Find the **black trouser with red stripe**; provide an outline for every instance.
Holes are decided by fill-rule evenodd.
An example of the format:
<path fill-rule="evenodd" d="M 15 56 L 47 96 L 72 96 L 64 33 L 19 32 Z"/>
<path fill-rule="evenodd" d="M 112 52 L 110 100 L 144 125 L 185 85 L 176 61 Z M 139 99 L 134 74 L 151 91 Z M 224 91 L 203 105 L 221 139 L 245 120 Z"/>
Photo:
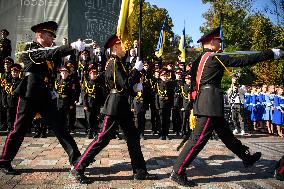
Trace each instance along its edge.
<path fill-rule="evenodd" d="M 25 98 L 19 98 L 17 108 L 16 119 L 11 132 L 8 135 L 3 149 L 2 156 L 0 161 L 0 165 L 9 164 L 15 157 L 24 139 L 24 137 L 28 129 L 32 126 L 32 122 L 35 116 L 38 112 L 45 118 L 49 125 L 52 129 L 55 135 L 64 149 L 68 155 L 70 164 L 74 164 L 78 157 L 80 157 L 80 153 L 74 140 L 67 130 L 60 118 L 58 111 L 54 103 L 51 102 L 51 98 L 42 96 L 38 98 L 29 99 Z"/>
<path fill-rule="evenodd" d="M 114 133 L 117 129 L 118 125 L 119 125 L 126 139 L 128 149 L 131 161 L 131 164 L 133 169 L 133 173 L 135 173 L 139 170 L 146 170 L 146 165 L 141 149 L 140 143 L 140 139 L 138 133 L 138 131 L 135 126 L 133 120 L 130 116 L 123 117 L 121 116 L 110 116 L 106 115 L 103 122 L 101 127 L 101 131 L 97 137 L 91 142 L 85 151 L 82 155 L 78 160 L 73 168 L 79 172 L 84 172 L 86 167 L 92 162 L 95 157 L 102 149 L 108 145 Z"/>
<path fill-rule="evenodd" d="M 197 123 L 195 127 L 189 140 L 185 145 L 175 163 L 173 167 L 174 171 L 179 174 L 183 174 L 186 170 L 186 169 L 195 158 L 198 154 L 203 148 L 211 137 L 213 130 L 214 130 L 225 145 L 229 149 L 241 159 L 244 160 L 249 157 L 246 153 L 249 147 L 244 146 L 233 134 L 229 127 L 228 122 L 222 117 L 215 117 L 197 116 Z"/>

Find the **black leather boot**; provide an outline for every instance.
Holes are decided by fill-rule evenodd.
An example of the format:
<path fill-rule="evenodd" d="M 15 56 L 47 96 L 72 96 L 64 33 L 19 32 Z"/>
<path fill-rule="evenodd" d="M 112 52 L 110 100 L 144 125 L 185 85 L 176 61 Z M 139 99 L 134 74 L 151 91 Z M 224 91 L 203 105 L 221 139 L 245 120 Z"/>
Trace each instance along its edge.
<path fill-rule="evenodd" d="M 244 159 L 243 160 L 243 164 L 245 168 L 247 168 L 251 167 L 260 159 L 262 154 L 260 153 L 262 152 L 257 152 L 252 155 L 250 155 L 250 153 L 247 149 L 246 154 L 247 157 Z"/>
<path fill-rule="evenodd" d="M 185 173 L 179 174 L 178 174 L 174 171 L 172 171 L 170 178 L 170 179 L 174 181 L 180 185 L 187 187 L 193 187 L 198 185 L 193 181 L 191 180 L 188 180 L 187 175 Z"/>
<path fill-rule="evenodd" d="M 72 176 L 74 176 L 76 180 L 80 182 L 82 184 L 87 184 L 91 183 L 91 180 L 87 177 L 84 175 L 85 174 L 76 170 L 72 167 L 70 172 Z"/>

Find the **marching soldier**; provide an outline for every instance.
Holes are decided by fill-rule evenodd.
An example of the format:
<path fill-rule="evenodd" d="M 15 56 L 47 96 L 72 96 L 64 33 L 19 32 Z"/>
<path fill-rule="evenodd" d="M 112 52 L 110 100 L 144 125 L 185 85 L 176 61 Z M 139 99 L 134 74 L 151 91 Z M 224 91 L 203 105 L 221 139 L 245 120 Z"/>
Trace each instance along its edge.
<path fill-rule="evenodd" d="M 70 110 L 74 108 L 74 103 L 75 93 L 74 95 L 75 89 L 75 82 L 74 84 L 69 76 L 69 71 L 67 67 L 65 66 L 64 66 L 59 69 L 60 73 L 60 77 L 58 79 L 55 83 L 55 89 L 58 95 L 57 96 L 57 108 L 58 108 L 61 119 L 63 119 L 65 123 L 64 125 L 68 127 L 67 128 L 71 133 L 70 122 Z"/>
<path fill-rule="evenodd" d="M 11 41 L 6 37 L 10 34 L 9 33 L 7 29 L 2 29 L 1 31 L 0 48 L 0 73 L 3 73 L 4 71 L 4 62 L 3 62 L 6 57 L 10 57 L 11 55 L 12 48 L 11 47 Z"/>
<path fill-rule="evenodd" d="M 83 89 L 84 97 L 83 104 L 86 116 L 87 122 L 87 135 L 89 139 L 93 139 L 97 135 L 99 131 L 99 127 L 98 116 L 100 112 L 100 108 L 103 103 L 103 91 L 98 79 L 97 78 L 97 70 L 94 66 L 89 69 L 89 79 L 84 81 L 83 85 Z"/>
<path fill-rule="evenodd" d="M 73 53 L 73 49 L 79 50 L 84 44 L 80 42 L 75 42 L 70 45 L 66 45 L 53 49 L 39 50 L 38 48 L 47 47 L 45 48 L 51 47 L 56 36 L 55 33 L 58 27 L 57 23 L 52 21 L 37 24 L 30 29 L 35 32 L 36 37 L 36 41 L 26 46 L 25 50 L 38 49 L 31 52 L 23 53 L 21 58 L 24 64 L 24 68 L 25 76 L 14 92 L 14 93 L 19 95 L 15 124 L 13 126 L 13 130 L 8 135 L 2 151 L 2 155 L 0 161 L 0 166 L 5 174 L 14 174 L 16 173 L 11 164 L 19 149 L 24 139 L 26 132 L 31 125 L 33 119 L 38 112 L 42 115 L 51 127 L 55 135 L 68 155 L 70 164 L 74 164 L 77 159 L 80 155 L 80 153 L 74 140 L 67 130 L 61 125 L 63 124 L 61 120 L 56 107 L 52 102 L 51 89 L 46 85 L 46 81 L 50 81 L 55 72 L 55 67 L 61 63 L 61 61 L 55 63 L 54 60 L 59 60 L 63 57 Z"/>
<path fill-rule="evenodd" d="M 169 132 L 170 124 L 171 110 L 173 106 L 174 92 L 174 87 L 172 82 L 169 77 L 168 70 L 166 69 L 161 69 L 160 74 L 160 79 L 161 79 L 157 85 L 158 101 L 158 106 L 161 126 L 159 136 L 160 134 L 160 139 L 165 140 L 169 140 Z"/>
<path fill-rule="evenodd" d="M 182 92 L 183 81 L 182 80 L 182 71 L 181 69 L 177 69 L 175 72 L 175 78 L 177 78 L 173 81 L 174 87 L 174 102 L 172 112 L 172 116 L 173 132 L 178 136 L 180 135 L 181 129 L 182 120 L 181 117 L 181 111 L 183 103 Z"/>
<path fill-rule="evenodd" d="M 201 42 L 204 48 L 204 52 L 202 54 L 193 64 L 191 72 L 192 82 L 192 89 L 194 89 L 197 94 L 193 92 L 191 97 L 195 97 L 193 108 L 194 113 L 197 117 L 197 123 L 189 141 L 185 145 L 174 165 L 172 170 L 171 179 L 181 185 L 189 187 L 196 186 L 195 182 L 188 179 L 186 175 L 186 169 L 206 144 L 210 138 L 214 130 L 225 145 L 242 160 L 245 167 L 251 166 L 260 159 L 262 153 L 258 152 L 251 155 L 248 147 L 242 144 L 233 134 L 229 127 L 228 123 L 224 118 L 224 105 L 223 92 L 221 88 L 221 82 L 226 66 L 234 67 L 251 65 L 263 61 L 275 58 L 279 58 L 283 53 L 280 49 L 276 49 L 264 51 L 257 54 L 238 57 L 232 57 L 227 55 L 221 56 L 212 54 L 220 49 L 220 27 L 214 30 L 197 41 Z"/>
<path fill-rule="evenodd" d="M 115 34 L 107 42 L 104 49 L 111 48 L 112 54 L 110 59 L 107 64 L 105 75 L 107 85 L 110 89 L 110 93 L 107 97 L 102 112 L 105 116 L 102 126 L 101 132 L 99 133 L 98 138 L 93 140 L 89 145 L 84 153 L 77 161 L 74 167 L 71 171 L 71 173 L 76 179 L 82 183 L 88 183 L 91 181 L 83 174 L 86 168 L 93 160 L 98 153 L 108 144 L 117 128 L 119 125 L 124 133 L 126 139 L 135 181 L 136 180 L 142 180 L 147 179 L 148 175 L 143 155 L 141 151 L 140 141 L 138 131 L 135 127 L 131 110 L 128 100 L 129 95 L 136 96 L 133 87 L 136 83 L 139 83 L 140 72 L 142 69 L 142 62 L 137 60 L 137 62 L 132 70 L 128 75 L 120 59 L 125 56 L 125 51 L 122 51 L 121 42 Z M 136 88 L 139 88 L 139 84 Z"/>

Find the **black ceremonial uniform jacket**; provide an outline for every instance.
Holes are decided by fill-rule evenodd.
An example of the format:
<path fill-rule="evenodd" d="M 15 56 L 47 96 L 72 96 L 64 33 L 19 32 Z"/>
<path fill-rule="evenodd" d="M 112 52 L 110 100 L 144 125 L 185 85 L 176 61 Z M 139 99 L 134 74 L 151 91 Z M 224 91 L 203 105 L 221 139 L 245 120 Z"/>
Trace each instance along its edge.
<path fill-rule="evenodd" d="M 75 92 L 75 85 L 72 81 L 71 77 L 69 76 L 65 79 L 59 78 L 55 83 L 55 89 L 58 95 L 57 96 L 57 107 L 59 108 L 63 108 L 63 107 L 67 108 L 71 108 L 69 107 L 72 106 L 75 98 L 76 93 Z"/>
<path fill-rule="evenodd" d="M 15 91 L 17 93 L 22 97 L 29 97 L 38 99 L 46 97 L 46 95 L 50 95 L 51 98 L 50 90 L 47 86 L 48 82 L 54 84 L 54 80 L 56 71 L 56 68 L 60 66 L 60 62 L 54 61 L 60 59 L 58 58 L 63 57 L 73 53 L 72 47 L 68 45 L 64 45 L 55 49 L 47 50 L 37 51 L 30 53 L 24 53 L 21 57 L 24 64 L 24 68 L 25 76 Z M 25 48 L 25 50 L 41 48 L 43 47 L 37 42 L 32 42 L 34 43 L 28 44 Z"/>
<path fill-rule="evenodd" d="M 221 63 L 217 59 L 217 58 L 213 56 L 209 56 L 209 57 L 205 64 L 203 72 L 201 78 L 199 90 L 195 99 L 193 107 L 194 113 L 196 115 L 209 116 L 224 117 L 224 107 L 223 92 L 220 87 L 222 78 L 224 74 L 224 68 Z M 227 55 L 217 56 L 223 63 L 227 67 L 241 67 L 254 64 L 258 62 L 264 61 L 266 60 L 273 59 L 274 55 L 272 51 L 268 50 L 269 51 L 263 51 L 260 53 L 252 55 L 237 57 L 231 57 Z M 200 56 L 199 59 L 194 62 L 193 61 L 192 78 L 195 78 L 191 82 L 193 86 L 191 87 L 195 88 L 196 84 L 196 76 L 197 68 L 200 60 Z M 202 53 L 202 55 L 212 50 L 206 49 L 205 48 L 205 52 Z"/>
<path fill-rule="evenodd" d="M 110 92 L 110 93 L 106 98 L 104 106 L 102 110 L 102 113 L 107 115 L 116 116 L 129 116 L 131 113 L 131 109 L 128 100 L 129 95 L 134 96 L 137 94 L 133 91 L 133 86 L 137 83 L 139 82 L 140 74 L 136 69 L 130 70 L 132 71 L 128 74 L 119 58 L 115 56 L 112 56 L 108 65 L 105 72 L 105 83 L 108 88 L 109 88 Z M 115 75 L 115 83 L 114 80 L 114 73 Z"/>
<path fill-rule="evenodd" d="M 19 84 L 21 80 L 20 78 L 12 78 L 12 77 L 6 81 L 6 83 L 5 90 L 7 95 L 5 95 L 6 99 L 6 106 L 9 107 L 16 107 L 17 105 L 18 100 L 18 96 L 14 94 L 14 91 Z"/>
<path fill-rule="evenodd" d="M 172 81 L 171 80 L 167 81 L 158 80 L 160 81 L 157 84 L 157 98 L 159 98 L 155 101 L 159 104 L 156 104 L 156 107 L 159 109 L 171 109 L 173 107 L 174 97 L 174 85 Z"/>
<path fill-rule="evenodd" d="M 185 83 L 183 87 L 182 88 L 183 107 L 185 111 L 193 109 L 192 108 L 192 103 L 189 97 L 190 90 L 190 86 L 189 85 Z"/>
<path fill-rule="evenodd" d="M 175 80 L 173 81 L 174 83 L 174 102 L 173 106 L 176 108 L 177 108 L 181 109 L 183 104 L 182 91 L 181 87 L 183 86 L 183 81 L 181 80 Z"/>
<path fill-rule="evenodd" d="M 84 107 L 95 108 L 95 107 L 100 108 L 103 103 L 103 91 L 102 87 L 99 82 L 101 82 L 97 79 L 95 80 L 88 80 L 84 81 L 84 86 L 83 84 L 84 90 L 83 95 L 84 93 L 84 98 L 83 103 Z"/>
<path fill-rule="evenodd" d="M 11 46 L 11 42 L 10 40 L 6 38 L 2 38 L 1 40 L 0 38 L 0 63 L 2 63 L 2 62 L 6 57 L 11 56 L 11 52 L 12 50 Z"/>

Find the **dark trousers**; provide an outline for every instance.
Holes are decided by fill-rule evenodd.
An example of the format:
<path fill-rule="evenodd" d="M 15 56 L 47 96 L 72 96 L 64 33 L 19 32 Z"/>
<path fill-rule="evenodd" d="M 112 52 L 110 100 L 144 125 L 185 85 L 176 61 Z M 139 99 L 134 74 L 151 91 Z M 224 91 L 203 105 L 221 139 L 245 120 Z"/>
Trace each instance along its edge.
<path fill-rule="evenodd" d="M 8 130 L 11 131 L 13 127 L 16 116 L 16 111 L 17 107 L 8 107 L 7 110 L 7 120 Z"/>
<path fill-rule="evenodd" d="M 0 127 L 4 130 L 8 129 L 7 128 L 7 108 L 5 107 L 0 103 Z M 1 98 L 0 101 L 2 101 Z"/>
<path fill-rule="evenodd" d="M 244 130 L 244 109 L 242 104 L 234 104 L 232 107 L 232 119 L 234 127 L 234 129 L 240 130 Z"/>
<path fill-rule="evenodd" d="M 48 121 L 48 125 L 50 125 L 55 135 L 64 149 L 68 155 L 70 164 L 74 164 L 78 157 L 80 157 L 80 153 L 74 140 L 67 130 L 62 126 L 63 122 L 60 119 L 56 106 L 52 103 L 50 98 L 41 96 L 39 99 L 33 99 L 19 98 L 18 102 L 16 118 L 15 122 L 13 126 L 13 130 L 8 134 L 2 153 L 2 158 L 1 156 L 0 164 L 10 163 L 16 155 L 23 141 L 25 135 L 27 131 L 32 124 L 32 122 L 37 112 L 38 112 Z"/>
<path fill-rule="evenodd" d="M 178 133 L 181 132 L 182 117 L 181 114 L 182 114 L 180 109 L 182 109 L 178 107 L 174 107 L 172 110 L 172 117 L 173 131 L 174 133 Z"/>
<path fill-rule="evenodd" d="M 159 110 L 160 118 L 161 122 L 161 126 L 159 135 L 164 137 L 168 136 L 169 132 L 170 125 L 171 109 L 169 108 L 163 108 Z"/>
<path fill-rule="evenodd" d="M 240 158 L 244 160 L 249 156 L 246 153 L 249 147 L 244 146 L 233 134 L 229 127 L 228 122 L 222 117 L 214 117 L 198 116 L 196 126 L 193 131 L 189 140 L 185 145 L 174 165 L 173 168 L 176 173 L 180 174 L 184 173 L 186 169 L 190 164 L 194 160 L 198 154 L 203 148 L 211 137 L 213 131 L 215 131 L 219 137 L 226 146 L 229 149 Z"/>
<path fill-rule="evenodd" d="M 134 117 L 136 117 L 135 122 L 135 124 L 138 130 L 140 136 L 141 134 L 144 135 L 145 127 L 146 120 L 145 117 L 146 112 L 144 110 L 142 111 L 136 112 L 136 116 Z"/>
<path fill-rule="evenodd" d="M 108 145 L 113 136 L 113 134 L 117 129 L 119 125 L 125 137 L 131 161 L 132 168 L 134 173 L 141 169 L 146 170 L 145 160 L 141 151 L 140 140 L 138 133 L 138 131 L 135 126 L 133 120 L 130 116 L 124 117 L 118 116 L 120 117 L 106 115 L 102 124 L 102 129 L 99 134 L 89 145 L 85 151 L 82 155 L 78 160 L 74 167 L 74 169 L 80 172 L 84 172 L 86 167 L 92 162 L 95 157 L 102 149 Z"/>
<path fill-rule="evenodd" d="M 181 130 L 182 134 L 186 134 L 189 130 L 190 132 L 189 123 L 190 110 L 185 110 L 183 111 L 182 112 L 182 126 Z"/>
<path fill-rule="evenodd" d="M 66 130 L 70 131 L 69 132 L 71 131 L 70 124 L 70 106 L 67 105 L 59 108 L 58 109 L 59 115 L 63 122 L 63 125 L 60 127 L 63 127 L 64 126 Z"/>
<path fill-rule="evenodd" d="M 159 131 L 160 125 L 160 121 L 159 118 L 160 120 L 159 116 L 157 108 L 156 110 L 155 100 L 153 97 L 150 102 L 151 118 L 152 132 L 156 132 L 155 133 Z"/>
<path fill-rule="evenodd" d="M 69 127 L 71 130 L 75 130 L 76 116 L 76 104 L 75 103 L 71 106 L 73 106 L 73 108 L 69 110 Z"/>
<path fill-rule="evenodd" d="M 99 127 L 98 116 L 100 112 L 100 107 L 89 107 L 88 111 L 85 111 L 86 118 L 87 122 L 87 129 L 89 133 L 98 133 L 99 129 Z"/>

